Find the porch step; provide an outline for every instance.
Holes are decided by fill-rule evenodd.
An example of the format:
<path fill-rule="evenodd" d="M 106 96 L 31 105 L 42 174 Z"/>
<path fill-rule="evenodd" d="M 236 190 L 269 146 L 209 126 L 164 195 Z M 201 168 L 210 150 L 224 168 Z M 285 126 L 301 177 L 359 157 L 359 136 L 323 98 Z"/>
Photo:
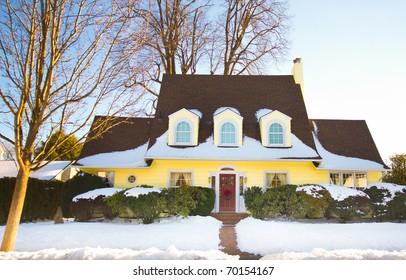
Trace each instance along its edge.
<path fill-rule="evenodd" d="M 245 213 L 212 213 L 211 216 L 217 219 L 217 220 L 222 221 L 223 225 L 234 225 L 238 223 L 240 221 L 249 216 Z"/>

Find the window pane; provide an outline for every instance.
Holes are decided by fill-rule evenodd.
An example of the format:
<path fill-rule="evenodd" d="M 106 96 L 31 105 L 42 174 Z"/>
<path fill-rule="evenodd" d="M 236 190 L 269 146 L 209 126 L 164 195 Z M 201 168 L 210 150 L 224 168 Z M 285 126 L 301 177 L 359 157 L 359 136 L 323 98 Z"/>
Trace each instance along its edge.
<path fill-rule="evenodd" d="M 354 180 L 353 173 L 343 173 L 343 186 L 348 187 L 354 187 Z"/>
<path fill-rule="evenodd" d="M 272 144 L 283 144 L 283 129 L 281 125 L 277 123 L 275 123 L 271 125 L 269 131 L 269 143 Z"/>
<path fill-rule="evenodd" d="M 177 125 L 176 134 L 176 142 L 179 143 L 190 143 L 190 133 L 191 135 L 190 125 L 186 122 L 181 122 Z"/>
<path fill-rule="evenodd" d="M 340 173 L 330 173 L 330 184 L 337 185 L 341 185 L 340 178 Z"/>
<path fill-rule="evenodd" d="M 182 173 L 171 173 L 170 184 L 170 186 L 191 186 L 191 173 L 189 172 L 184 172 Z"/>
<path fill-rule="evenodd" d="M 236 143 L 235 128 L 233 124 L 231 123 L 226 123 L 222 125 L 221 130 L 221 144 L 234 144 Z"/>
<path fill-rule="evenodd" d="M 276 187 L 282 186 L 287 184 L 287 174 L 285 173 L 267 173 L 266 176 L 266 186 L 267 188 Z"/>
<path fill-rule="evenodd" d="M 355 186 L 358 188 L 363 188 L 367 187 L 367 174 L 365 173 L 356 173 L 356 182 Z"/>

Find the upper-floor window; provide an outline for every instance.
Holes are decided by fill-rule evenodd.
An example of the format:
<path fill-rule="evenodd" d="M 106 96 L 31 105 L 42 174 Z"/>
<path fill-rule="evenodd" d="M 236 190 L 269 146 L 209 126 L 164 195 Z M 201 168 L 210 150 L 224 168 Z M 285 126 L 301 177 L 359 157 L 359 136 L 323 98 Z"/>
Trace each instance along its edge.
<path fill-rule="evenodd" d="M 283 127 L 278 123 L 274 123 L 270 126 L 269 131 L 269 144 L 272 145 L 283 145 L 284 143 L 284 139 Z"/>
<path fill-rule="evenodd" d="M 190 143 L 191 141 L 191 128 L 188 122 L 183 121 L 179 123 L 176 128 L 176 143 Z"/>
<path fill-rule="evenodd" d="M 223 124 L 221 128 L 221 144 L 225 144 L 228 145 L 232 144 L 236 144 L 236 131 L 235 127 L 232 123 L 228 122 L 227 122 Z"/>

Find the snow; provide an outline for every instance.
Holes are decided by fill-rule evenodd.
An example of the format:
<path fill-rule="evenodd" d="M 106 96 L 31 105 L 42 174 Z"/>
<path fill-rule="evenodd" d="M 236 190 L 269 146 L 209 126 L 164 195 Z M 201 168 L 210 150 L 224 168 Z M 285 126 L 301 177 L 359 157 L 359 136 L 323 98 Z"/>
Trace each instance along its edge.
<path fill-rule="evenodd" d="M 147 151 L 146 158 L 155 159 L 153 158 L 190 159 L 225 160 L 270 160 L 292 158 L 311 158 L 318 157 L 316 151 L 306 145 L 292 133 L 292 147 L 283 149 L 277 148 L 271 148 L 263 147 L 261 142 L 249 137 L 245 136 L 241 147 L 219 147 L 214 145 L 213 138 L 212 136 L 206 139 L 206 141 L 194 147 L 180 148 L 172 147 L 167 145 L 168 132 L 165 132 L 164 134 L 157 138 L 156 143 Z"/>
<path fill-rule="evenodd" d="M 52 161 L 45 166 L 31 174 L 30 178 L 34 178 L 42 180 L 52 180 L 71 164 L 71 161 Z M 14 161 L 0 161 L 0 178 L 7 177 L 17 177 L 18 167 Z"/>
<path fill-rule="evenodd" d="M 258 254 L 270 259 L 277 259 L 288 258 L 295 254 L 297 258 L 301 257 L 322 259 L 323 258 L 337 258 L 342 253 L 341 258 L 351 257 L 351 253 L 358 250 L 358 255 L 364 255 L 365 258 L 386 254 L 391 253 L 386 257 L 391 258 L 391 254 L 397 258 L 406 259 L 406 238 L 404 238 L 406 231 L 406 224 L 394 223 L 365 223 L 343 224 L 319 223 L 304 223 L 285 221 L 263 221 L 251 218 L 246 218 L 236 225 L 238 247 L 241 251 Z M 350 250 L 348 251 L 337 251 L 335 250 Z"/>
<path fill-rule="evenodd" d="M 297 193 L 298 192 L 303 191 L 307 194 L 314 197 L 315 198 L 319 198 L 322 196 L 318 193 L 316 192 L 323 190 L 325 190 L 326 189 L 322 187 L 317 185 L 306 185 L 308 186 L 303 186 L 296 188 Z"/>
<path fill-rule="evenodd" d="M 361 191 L 355 189 L 342 186 L 335 185 L 329 184 L 321 184 L 320 186 L 324 187 L 327 191 L 328 190 L 333 199 L 337 201 L 341 201 L 351 196 L 353 196 L 369 197 L 367 194 Z"/>
<path fill-rule="evenodd" d="M 194 216 L 186 219 L 178 218 L 171 218 L 163 219 L 158 223 L 148 225 L 132 223 L 102 222 L 92 223 L 69 222 L 62 224 L 55 224 L 51 222 L 32 223 L 20 225 L 15 247 L 15 252 L 7 253 L 0 253 L 0 259 L 236 259 L 236 256 L 229 256 L 219 251 L 219 230 L 221 226 L 221 222 L 211 217 Z M 0 236 L 3 235 L 5 226 L 0 226 Z"/>
<path fill-rule="evenodd" d="M 143 145 L 131 150 L 122 151 L 107 153 L 103 153 L 83 158 L 77 161 L 77 163 L 85 167 L 102 168 L 114 167 L 119 168 L 127 168 L 148 167 L 144 159 L 145 154 L 148 148 L 148 142 Z"/>
<path fill-rule="evenodd" d="M 264 116 L 274 111 L 270 109 L 262 108 L 264 109 L 260 109 L 256 112 L 255 116 L 256 114 L 257 121 L 258 121 Z"/>
<path fill-rule="evenodd" d="M 129 189 L 123 194 L 128 197 L 138 197 L 139 195 L 143 195 L 147 194 L 151 192 L 157 192 L 157 193 L 161 192 L 162 189 L 160 188 L 146 188 L 136 187 L 134 188 Z"/>
<path fill-rule="evenodd" d="M 326 150 L 321 144 L 315 133 L 313 133 L 313 137 L 315 142 L 317 151 L 322 158 L 322 161 L 318 167 L 318 169 L 339 170 L 347 170 L 358 171 L 356 170 L 364 171 L 368 170 L 369 171 L 385 171 L 384 167 L 380 164 L 373 161 L 357 158 L 343 156 L 334 154 Z"/>
<path fill-rule="evenodd" d="M 378 183 L 374 183 L 367 186 L 367 188 L 371 188 L 371 187 L 375 186 L 379 189 L 385 189 L 389 191 L 390 195 L 390 197 L 385 197 L 384 199 L 384 203 L 386 203 L 391 200 L 393 199 L 397 192 L 399 192 L 406 191 L 406 186 L 389 183 L 384 183 L 376 182 Z"/>
<path fill-rule="evenodd" d="M 202 118 L 202 112 L 196 109 L 190 109 L 189 111 L 193 113 L 199 117 L 200 118 Z"/>
<path fill-rule="evenodd" d="M 86 192 L 78 195 L 74 197 L 72 201 L 77 201 L 80 199 L 94 199 L 99 196 L 109 197 L 122 190 L 123 189 L 115 188 L 100 188 L 102 189 L 97 189 Z"/>
<path fill-rule="evenodd" d="M 213 117 L 223 112 L 224 111 L 228 110 L 226 109 L 230 110 L 235 113 L 239 115 L 241 115 L 239 111 L 238 110 L 238 109 L 231 107 L 221 107 L 217 109 L 216 110 L 213 114 Z"/>

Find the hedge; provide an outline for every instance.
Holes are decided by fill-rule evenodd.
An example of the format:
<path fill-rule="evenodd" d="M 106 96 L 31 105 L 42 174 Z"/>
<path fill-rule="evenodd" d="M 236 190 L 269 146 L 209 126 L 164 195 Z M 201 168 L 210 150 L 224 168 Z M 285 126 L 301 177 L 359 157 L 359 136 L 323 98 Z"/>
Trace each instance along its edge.
<path fill-rule="evenodd" d="M 61 197 L 64 187 L 64 183 L 59 181 L 45 181 L 33 178 L 29 178 L 24 206 L 21 218 L 21 222 L 29 222 L 41 219 L 52 219 L 54 216 L 61 202 Z M 5 177 L 0 179 L 0 224 L 5 224 L 8 216 L 12 198 L 15 186 L 16 178 Z"/>

